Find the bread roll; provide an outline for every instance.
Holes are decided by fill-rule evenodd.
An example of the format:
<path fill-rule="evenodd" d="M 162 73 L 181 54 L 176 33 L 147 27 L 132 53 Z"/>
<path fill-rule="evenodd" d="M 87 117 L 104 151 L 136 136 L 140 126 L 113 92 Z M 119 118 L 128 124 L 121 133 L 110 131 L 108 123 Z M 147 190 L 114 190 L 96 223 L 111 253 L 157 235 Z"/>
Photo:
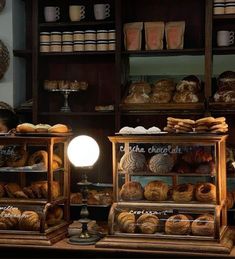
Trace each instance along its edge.
<path fill-rule="evenodd" d="M 150 95 L 151 89 L 150 83 L 149 85 L 147 82 L 134 82 L 136 83 L 132 83 L 129 88 L 129 93 L 142 93 L 140 94 L 144 93 L 148 95 L 149 93 Z"/>
<path fill-rule="evenodd" d="M 52 126 L 48 124 L 38 124 L 36 125 L 35 126 L 35 131 L 39 133 L 43 133 L 48 132 L 48 129 Z"/>
<path fill-rule="evenodd" d="M 163 201 L 167 200 L 168 196 L 168 190 L 169 188 L 167 184 L 163 182 L 159 181 L 155 180 L 157 181 L 152 181 L 147 184 L 144 188 L 144 196 L 147 200 L 154 201 Z"/>
<path fill-rule="evenodd" d="M 9 183 L 4 186 L 6 192 L 8 196 L 8 197 L 13 198 L 15 197 L 15 193 L 23 190 L 22 189 L 17 183 Z"/>
<path fill-rule="evenodd" d="M 144 191 L 140 183 L 138 182 L 133 181 L 131 182 L 126 182 L 122 187 L 120 191 L 120 195 L 121 199 L 126 201 L 137 200 L 142 200 L 144 196 Z"/>
<path fill-rule="evenodd" d="M 159 225 L 159 220 L 157 216 L 156 215 L 148 214 L 143 214 L 137 219 L 137 223 L 138 229 L 139 229 L 141 233 L 148 234 L 154 234 L 156 232 Z"/>
<path fill-rule="evenodd" d="M 160 91 L 169 92 L 173 92 L 175 89 L 175 84 L 173 80 L 169 79 L 160 79 L 162 80 L 158 80 L 153 87 L 152 91 L 155 93 Z"/>
<path fill-rule="evenodd" d="M 19 222 L 19 228 L 20 230 L 31 231 L 39 231 L 40 229 L 40 218 L 38 214 L 34 211 L 24 211 L 21 216 Z"/>
<path fill-rule="evenodd" d="M 190 91 L 185 91 L 183 92 L 175 92 L 174 96 L 173 97 L 173 101 L 176 103 L 195 103 L 199 102 L 199 98 L 198 95 Z"/>
<path fill-rule="evenodd" d="M 67 125 L 63 124 L 56 124 L 52 126 L 48 129 L 49 134 L 50 133 L 65 133 L 69 132 L 69 129 Z"/>
<path fill-rule="evenodd" d="M 39 195 L 42 198 L 47 198 L 48 196 L 48 185 L 47 181 L 36 181 L 38 182 L 33 182 L 31 185 L 32 190 L 36 193 L 36 194 L 39 199 Z M 51 189 L 52 199 L 54 199 L 60 196 L 60 186 L 59 182 L 55 181 L 53 181 L 51 185 Z"/>
<path fill-rule="evenodd" d="M 46 222 L 48 226 L 58 225 L 61 221 L 63 217 L 63 209 L 58 206 L 53 206 L 55 207 L 50 207 L 47 212 L 46 217 Z"/>
<path fill-rule="evenodd" d="M 150 96 L 145 93 L 133 93 L 129 94 L 124 100 L 124 103 L 137 104 L 149 103 L 150 101 Z"/>
<path fill-rule="evenodd" d="M 135 218 L 134 214 L 127 212 L 124 211 L 119 214 L 117 218 L 118 225 L 120 229 L 121 232 L 130 233 L 135 233 L 136 224 L 135 219 Z"/>
<path fill-rule="evenodd" d="M 120 161 L 120 168 L 128 172 L 135 171 L 141 171 L 145 169 L 146 161 L 145 156 L 141 153 L 133 151 L 128 152 L 130 153 L 125 153 L 122 157 Z"/>
<path fill-rule="evenodd" d="M 149 169 L 153 172 L 157 174 L 162 174 L 169 173 L 172 169 L 174 165 L 174 160 L 172 156 L 167 154 L 157 154 L 153 156 L 152 156 L 150 160 L 149 161 Z"/>
<path fill-rule="evenodd" d="M 171 100 L 172 96 L 172 92 L 162 91 L 158 91 L 160 92 L 155 92 L 150 95 L 150 103 L 169 103 Z"/>
<path fill-rule="evenodd" d="M 30 123 L 23 123 L 18 125 L 17 124 L 16 131 L 16 132 L 25 133 L 31 133 L 35 132 L 35 125 Z"/>
<path fill-rule="evenodd" d="M 83 203 L 82 198 L 82 194 L 78 192 L 76 193 L 71 193 L 70 196 L 70 203 L 73 204 L 82 204 Z"/>

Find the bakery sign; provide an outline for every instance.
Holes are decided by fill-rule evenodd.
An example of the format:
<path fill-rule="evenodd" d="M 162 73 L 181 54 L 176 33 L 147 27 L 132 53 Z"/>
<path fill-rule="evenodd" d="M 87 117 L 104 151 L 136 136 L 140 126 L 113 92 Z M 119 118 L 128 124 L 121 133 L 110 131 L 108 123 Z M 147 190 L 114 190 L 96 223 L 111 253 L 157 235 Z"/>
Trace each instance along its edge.
<path fill-rule="evenodd" d="M 130 210 L 129 212 L 135 215 L 149 214 L 152 215 L 167 215 L 171 213 L 173 213 L 173 211 L 171 210 L 166 210 L 158 211 L 146 210 L 142 209 L 144 210 Z"/>
<path fill-rule="evenodd" d="M 129 147 L 129 152 L 132 151 L 142 153 L 146 153 L 153 154 L 151 153 L 164 154 L 180 154 L 186 151 L 187 147 L 177 146 L 179 145 L 174 146 L 170 145 L 154 145 L 146 147 L 140 146 L 137 144 Z M 124 152 L 125 150 L 124 146 L 122 144 L 120 147 L 120 152 Z"/>

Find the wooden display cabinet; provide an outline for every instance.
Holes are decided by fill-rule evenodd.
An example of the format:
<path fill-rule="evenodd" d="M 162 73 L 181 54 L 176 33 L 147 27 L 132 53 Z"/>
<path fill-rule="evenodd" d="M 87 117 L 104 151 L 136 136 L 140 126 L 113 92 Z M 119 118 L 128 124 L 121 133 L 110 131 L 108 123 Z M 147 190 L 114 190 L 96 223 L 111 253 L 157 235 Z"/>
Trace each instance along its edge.
<path fill-rule="evenodd" d="M 152 249 L 198 252 L 225 253 L 229 253 L 233 244 L 231 236 L 231 232 L 228 228 L 227 223 L 226 190 L 226 174 L 225 159 L 226 135 L 206 134 L 190 134 L 131 135 L 124 135 L 108 137 L 112 143 L 113 157 L 113 167 L 114 203 L 110 211 L 109 218 L 109 235 L 97 243 L 97 247 L 130 248 L 154 250 Z M 182 220 L 188 222 L 188 229 L 186 233 L 174 232 L 167 232 L 166 223 L 172 215 L 177 217 L 181 214 L 186 215 L 187 220 Z M 158 180 L 167 185 L 167 192 L 164 198 L 159 198 L 149 199 L 146 195 L 146 187 L 150 182 Z M 150 164 L 152 157 L 157 155 L 171 157 L 174 162 L 170 169 L 166 172 L 154 171 Z M 152 224 L 152 228 L 156 226 L 156 230 L 151 233 L 142 232 L 137 219 L 143 214 L 150 214 L 158 216 L 159 226 Z M 193 184 L 193 189 L 192 196 L 187 202 L 174 199 L 175 188 L 180 184 Z M 143 187 L 143 197 L 138 199 L 123 195 L 123 185 L 128 191 L 128 183 L 135 181 Z M 212 200 L 208 197 L 202 201 L 197 195 L 200 185 L 209 183 L 214 186 L 214 196 Z M 194 226 L 198 220 L 200 224 L 204 224 L 198 217 L 202 215 L 210 215 L 211 219 L 204 219 L 208 227 L 210 224 L 211 231 L 203 234 L 197 232 Z M 123 212 L 134 215 L 128 222 L 135 225 L 134 230 L 127 229 L 124 226 L 123 216 L 118 216 Z M 142 167 L 135 170 L 135 165 L 140 162 L 131 157 L 131 153 L 141 153 L 145 158 L 145 163 Z M 163 160 L 157 160 L 156 166 L 161 167 L 165 167 Z M 200 166 L 211 165 L 207 170 L 199 170 Z M 203 187 L 202 193 L 208 193 L 207 187 Z M 188 169 L 180 173 L 179 168 L 182 170 L 182 165 Z M 130 162 L 122 162 L 125 154 L 126 159 Z M 154 188 L 154 194 L 159 191 Z M 178 221 L 175 218 L 174 223 Z M 168 191 L 172 188 L 172 192 Z"/>
<path fill-rule="evenodd" d="M 30 166 L 26 164 L 20 167 L 14 167 L 3 165 L 0 168 L 1 175 L 0 176 L 1 186 L 5 192 L 1 192 L 0 202 L 1 206 L 0 212 L 0 244 L 7 244 L 34 245 L 43 245 L 48 246 L 60 240 L 66 236 L 69 219 L 70 192 L 69 188 L 70 184 L 70 172 L 67 157 L 67 148 L 70 136 L 58 136 L 38 134 L 38 135 L 23 134 L 20 136 L 0 136 L 0 144 L 5 147 L 8 146 L 10 151 L 5 157 L 14 155 L 17 159 L 17 146 L 21 147 L 28 153 L 28 157 L 39 150 L 43 150 L 47 152 L 47 158 L 46 165 L 40 163 L 35 160 L 35 165 Z M 47 217 L 50 212 L 56 208 L 61 207 L 58 210 L 62 216 L 56 221 L 51 223 Z M 62 164 L 58 168 L 53 167 L 53 154 L 55 153 L 62 159 Z M 14 218 L 11 223 L 4 225 L 4 218 L 7 213 Z M 35 221 L 33 225 L 24 224 L 22 218 L 29 218 L 31 222 Z M 20 215 L 11 214 L 13 208 L 20 210 Z M 25 211 L 31 211 L 34 215 L 22 216 Z M 12 190 L 9 186 L 13 184 Z M 31 192 L 26 192 L 25 188 Z"/>

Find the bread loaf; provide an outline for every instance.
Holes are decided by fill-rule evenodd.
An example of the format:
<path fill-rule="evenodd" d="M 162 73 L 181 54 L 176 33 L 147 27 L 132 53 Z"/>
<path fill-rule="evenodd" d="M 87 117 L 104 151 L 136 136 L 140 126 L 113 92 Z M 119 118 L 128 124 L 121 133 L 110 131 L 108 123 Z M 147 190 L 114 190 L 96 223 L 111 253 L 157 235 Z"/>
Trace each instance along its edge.
<path fill-rule="evenodd" d="M 140 94 L 144 93 L 148 95 L 149 93 L 150 95 L 151 89 L 150 83 L 149 85 L 147 82 L 134 82 L 136 83 L 132 83 L 129 88 L 129 93 L 140 93 Z"/>
<path fill-rule="evenodd" d="M 140 183 L 135 181 L 129 181 L 131 182 L 126 182 L 122 187 L 120 191 L 120 195 L 121 199 L 126 201 L 137 200 L 142 200 L 143 198 L 144 191 Z"/>
<path fill-rule="evenodd" d="M 173 97 L 173 101 L 176 103 L 197 103 L 199 100 L 198 95 L 190 91 L 178 92 L 179 91 L 175 92 L 174 96 Z"/>
<path fill-rule="evenodd" d="M 46 217 L 46 222 L 48 226 L 58 225 L 61 221 L 63 218 L 63 209 L 58 206 L 53 206 L 55 207 L 50 207 L 47 212 Z"/>
<path fill-rule="evenodd" d="M 150 103 L 169 103 L 171 100 L 172 96 L 172 92 L 166 91 L 160 91 L 158 92 L 153 92 L 150 96 Z"/>
<path fill-rule="evenodd" d="M 141 233 L 148 234 L 154 234 L 157 230 L 159 224 L 159 220 L 157 216 L 156 215 L 148 214 L 143 214 L 137 219 L 137 223 L 138 229 L 139 229 Z"/>
<path fill-rule="evenodd" d="M 145 156 L 141 153 L 133 151 L 128 152 L 130 153 L 125 153 L 122 157 L 120 161 L 120 168 L 125 171 L 129 172 L 134 171 L 141 171 L 145 169 L 146 161 Z"/>
<path fill-rule="evenodd" d="M 21 215 L 21 211 L 17 208 L 15 207 L 13 207 L 8 209 L 3 210 L 0 214 L 0 229 L 3 230 L 17 229 L 18 227 L 19 220 Z"/>
<path fill-rule="evenodd" d="M 39 231 L 40 229 L 40 218 L 38 214 L 34 211 L 24 211 L 21 216 L 19 222 L 19 228 L 20 230 L 31 231 Z"/>
<path fill-rule="evenodd" d="M 147 200 L 154 201 L 163 201 L 167 200 L 168 196 L 168 189 L 169 189 L 167 184 L 163 182 L 159 181 L 155 180 L 157 181 L 152 181 L 147 184 L 144 188 L 144 196 Z"/>
<path fill-rule="evenodd" d="M 162 174 L 169 173 L 172 169 L 174 165 L 174 160 L 172 156 L 167 154 L 157 154 L 153 156 L 152 156 L 150 160 L 149 161 L 149 169 L 153 172 L 157 174 Z"/>

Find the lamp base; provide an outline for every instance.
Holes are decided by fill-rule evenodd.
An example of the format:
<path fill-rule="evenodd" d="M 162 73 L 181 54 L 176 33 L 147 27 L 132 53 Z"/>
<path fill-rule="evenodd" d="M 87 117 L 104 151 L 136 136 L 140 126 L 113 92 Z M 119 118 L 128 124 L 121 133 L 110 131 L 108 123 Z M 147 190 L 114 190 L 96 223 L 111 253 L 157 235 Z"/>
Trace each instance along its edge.
<path fill-rule="evenodd" d="M 100 241 L 100 237 L 97 235 L 89 235 L 89 237 L 84 237 L 86 238 L 79 236 L 71 236 L 68 241 L 68 243 L 72 244 L 87 245 L 91 245 L 95 244 L 99 239 Z"/>

